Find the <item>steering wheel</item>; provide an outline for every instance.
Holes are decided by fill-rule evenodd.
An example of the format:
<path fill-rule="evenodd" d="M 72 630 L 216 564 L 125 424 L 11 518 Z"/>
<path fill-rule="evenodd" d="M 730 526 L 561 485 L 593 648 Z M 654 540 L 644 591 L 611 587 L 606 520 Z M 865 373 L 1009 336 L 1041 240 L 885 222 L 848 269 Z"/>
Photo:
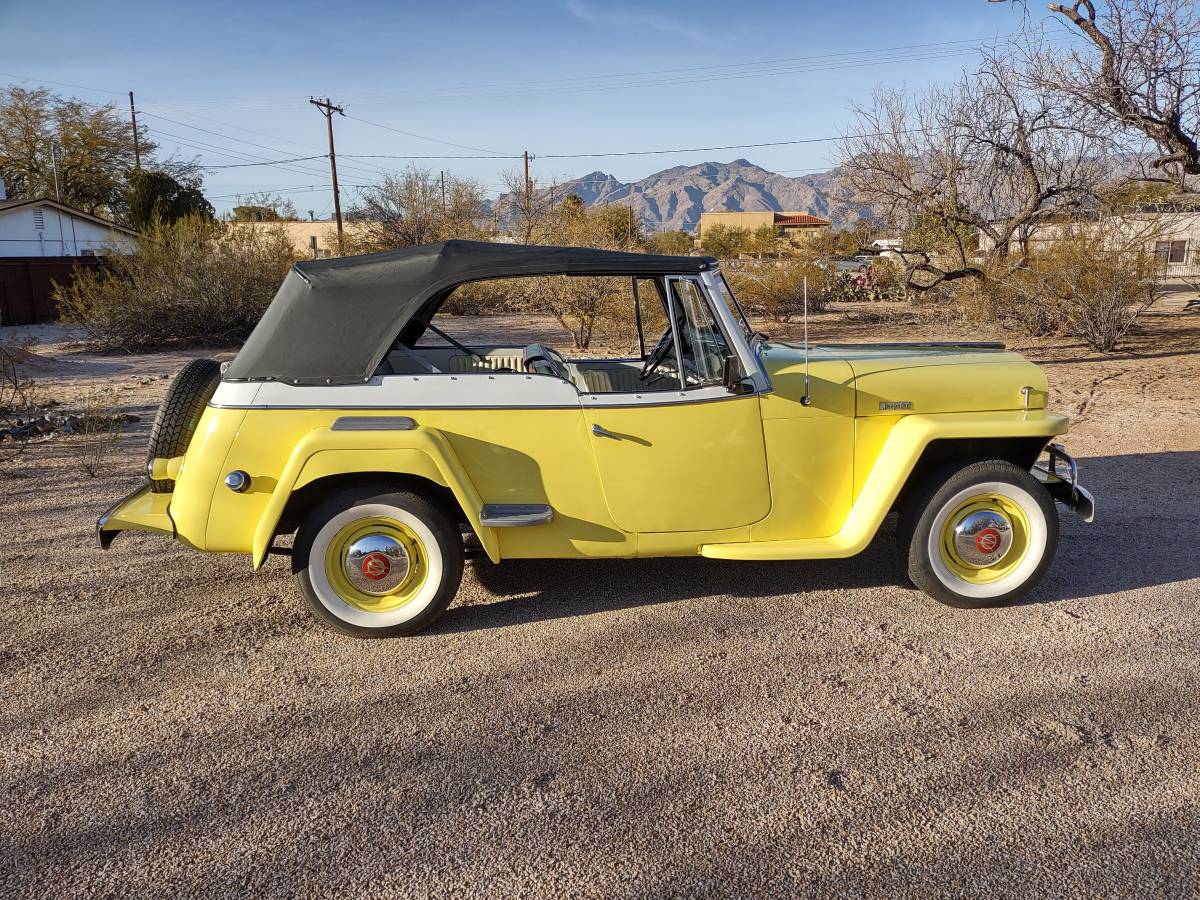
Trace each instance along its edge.
<path fill-rule="evenodd" d="M 646 359 L 639 375 L 640 380 L 648 383 L 653 380 L 664 377 L 660 374 L 656 374 L 656 370 L 663 364 L 673 347 L 672 329 L 668 327 Z"/>

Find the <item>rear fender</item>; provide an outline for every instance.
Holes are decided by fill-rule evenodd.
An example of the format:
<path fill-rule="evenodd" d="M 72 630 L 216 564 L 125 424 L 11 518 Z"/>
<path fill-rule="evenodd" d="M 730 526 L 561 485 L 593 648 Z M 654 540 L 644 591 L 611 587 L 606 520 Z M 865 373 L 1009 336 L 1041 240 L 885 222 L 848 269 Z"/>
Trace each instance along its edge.
<path fill-rule="evenodd" d="M 494 562 L 499 562 L 499 544 L 493 529 L 482 525 L 479 518 L 483 503 L 457 455 L 446 438 L 438 431 L 425 428 L 385 431 L 345 431 L 321 428 L 310 432 L 297 443 L 282 472 L 255 529 L 252 550 L 254 569 L 261 567 L 276 533 L 281 516 L 293 492 L 326 477 L 364 472 L 391 472 L 421 477 L 450 490 L 476 533 L 488 557 Z"/>

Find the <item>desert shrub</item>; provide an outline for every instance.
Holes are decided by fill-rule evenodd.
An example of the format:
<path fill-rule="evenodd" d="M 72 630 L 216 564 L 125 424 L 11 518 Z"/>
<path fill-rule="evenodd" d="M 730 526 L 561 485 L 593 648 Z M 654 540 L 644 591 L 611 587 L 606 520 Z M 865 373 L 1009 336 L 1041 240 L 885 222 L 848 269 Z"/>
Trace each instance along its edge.
<path fill-rule="evenodd" d="M 20 428 L 21 424 L 35 412 L 35 404 L 32 398 L 33 381 L 22 371 L 22 364 L 30 350 L 30 341 L 7 338 L 0 341 L 0 474 L 5 472 L 4 465 L 15 461 L 25 450 L 29 441 L 29 435 Z"/>
<path fill-rule="evenodd" d="M 1048 294 L 1042 286 L 1037 272 L 1022 268 L 985 282 L 961 283 L 954 295 L 966 320 L 975 323 L 997 323 L 1006 329 L 1032 338 L 1060 333 L 1064 324 L 1064 308 L 1057 298 Z"/>
<path fill-rule="evenodd" d="M 576 349 L 586 349 L 590 347 L 598 325 L 602 322 L 624 314 L 624 307 L 630 303 L 629 279 L 624 277 L 580 276 L 548 276 L 516 280 L 512 284 L 525 292 L 522 305 L 529 310 L 552 315 L 570 336 Z"/>
<path fill-rule="evenodd" d="M 692 235 L 684 231 L 663 231 L 651 235 L 645 240 L 649 250 L 653 253 L 669 255 L 688 255 L 693 250 L 695 241 Z"/>
<path fill-rule="evenodd" d="M 104 395 L 92 394 L 86 397 L 76 419 L 75 434 L 68 438 L 68 448 L 81 469 L 90 477 L 95 478 L 104 472 L 108 464 L 110 453 L 115 447 L 122 431 L 122 417 L 114 414 L 112 407 Z"/>
<path fill-rule="evenodd" d="M 752 232 L 745 228 L 728 226 L 721 224 L 715 224 L 702 231 L 700 237 L 702 250 L 706 254 L 723 259 L 736 258 L 741 252 L 746 252 L 751 242 Z"/>
<path fill-rule="evenodd" d="M 805 282 L 807 278 L 808 306 L 810 313 L 821 312 L 827 308 L 835 279 L 828 270 L 811 261 L 800 259 L 758 261 L 730 268 L 726 274 L 735 293 L 743 305 L 757 315 L 762 315 L 778 322 L 786 322 L 803 314 Z"/>
<path fill-rule="evenodd" d="M 70 285 L 56 288 L 56 297 L 63 316 L 82 325 L 94 347 L 132 351 L 182 344 L 228 344 L 244 340 L 262 315 L 295 257 L 289 240 L 283 228 L 243 228 L 189 216 L 171 224 L 158 222 L 145 229 L 134 254 L 110 256 L 107 273 L 80 272 Z"/>
<path fill-rule="evenodd" d="M 1100 223 L 1067 227 L 1048 246 L 1026 260 L 1024 265 L 1002 273 L 993 271 L 984 282 L 963 293 L 965 312 L 975 321 L 993 320 L 1030 336 L 1064 333 L 1083 339 L 1092 350 L 1114 352 L 1142 313 L 1153 304 L 1158 295 L 1156 259 L 1151 251 L 1154 236 L 1141 229 L 1121 229 Z"/>

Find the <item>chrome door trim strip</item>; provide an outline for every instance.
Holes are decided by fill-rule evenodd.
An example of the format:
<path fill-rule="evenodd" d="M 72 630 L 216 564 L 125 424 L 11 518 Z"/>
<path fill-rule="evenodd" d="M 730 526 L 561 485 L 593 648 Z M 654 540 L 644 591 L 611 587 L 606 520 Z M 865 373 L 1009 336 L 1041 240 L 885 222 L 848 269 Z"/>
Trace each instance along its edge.
<path fill-rule="evenodd" d="M 697 398 L 679 397 L 668 401 L 654 400 L 608 403 L 586 402 L 604 396 L 617 396 L 617 394 L 601 394 L 584 396 L 581 403 L 556 405 L 511 404 L 497 405 L 401 405 L 397 404 L 369 405 L 360 404 L 352 405 L 305 404 L 286 405 L 274 404 L 219 404 L 210 402 L 208 406 L 215 409 L 248 410 L 303 410 L 354 411 L 358 410 L 417 411 L 427 410 L 432 411 L 459 410 L 465 411 L 502 410 L 607 409 L 662 407 L 741 400 L 769 394 L 774 391 L 766 390 L 737 395 L 733 394 L 719 397 Z"/>

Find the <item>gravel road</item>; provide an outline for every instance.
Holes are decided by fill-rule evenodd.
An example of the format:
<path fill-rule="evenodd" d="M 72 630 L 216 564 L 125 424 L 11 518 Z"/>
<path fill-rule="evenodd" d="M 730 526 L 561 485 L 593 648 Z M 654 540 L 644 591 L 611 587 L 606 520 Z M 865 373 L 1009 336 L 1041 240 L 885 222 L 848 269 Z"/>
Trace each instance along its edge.
<path fill-rule="evenodd" d="M 1029 602 L 1011 609 L 952 611 L 901 585 L 889 529 L 859 558 L 834 562 L 750 564 L 702 560 L 470 563 L 459 600 L 435 630 L 411 639 L 363 642 L 319 630 L 301 609 L 283 560 L 254 575 L 244 558 L 199 555 L 152 536 L 124 535 L 106 555 L 92 547 L 97 512 L 137 482 L 145 433 L 123 437 L 115 470 L 95 480 L 81 477 L 69 440 L 38 445 L 20 478 L 0 480 L 0 690 L 0 896 L 677 896 L 1179 895 L 1200 893 L 1200 562 L 1195 537 L 1200 493 L 1198 317 L 1179 316 L 1150 329 L 1123 358 L 1101 359 L 1073 347 L 1030 346 L 1056 384 L 1055 403 L 1081 420 L 1068 441 L 1100 503 L 1096 525 L 1065 518 L 1058 560 Z M 180 356 L 96 357 L 47 349 L 43 378 L 68 394 L 98 384 L 121 385 L 124 409 L 147 414 Z"/>

